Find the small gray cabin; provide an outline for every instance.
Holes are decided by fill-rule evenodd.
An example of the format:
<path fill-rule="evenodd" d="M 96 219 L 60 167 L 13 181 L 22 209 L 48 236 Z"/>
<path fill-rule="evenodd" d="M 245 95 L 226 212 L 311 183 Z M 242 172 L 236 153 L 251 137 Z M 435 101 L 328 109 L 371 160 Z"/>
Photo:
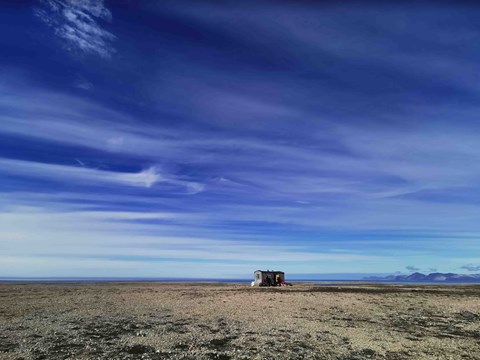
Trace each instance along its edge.
<path fill-rule="evenodd" d="M 254 272 L 254 285 L 259 286 L 278 286 L 285 283 L 285 273 L 281 271 L 266 270 L 266 271 L 262 270 L 258 270 Z"/>

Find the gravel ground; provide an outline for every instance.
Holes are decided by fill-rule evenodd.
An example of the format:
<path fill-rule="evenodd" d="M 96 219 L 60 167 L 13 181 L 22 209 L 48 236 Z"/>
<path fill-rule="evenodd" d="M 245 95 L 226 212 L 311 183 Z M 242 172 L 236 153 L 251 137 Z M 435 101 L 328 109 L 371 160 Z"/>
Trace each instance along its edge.
<path fill-rule="evenodd" d="M 480 359 L 480 286 L 439 286 L 351 284 L 322 285 L 305 283 L 283 288 L 253 288 L 244 284 L 184 283 L 0 283 L 0 359 L 275 359 L 331 359 L 344 360 L 367 359 Z"/>

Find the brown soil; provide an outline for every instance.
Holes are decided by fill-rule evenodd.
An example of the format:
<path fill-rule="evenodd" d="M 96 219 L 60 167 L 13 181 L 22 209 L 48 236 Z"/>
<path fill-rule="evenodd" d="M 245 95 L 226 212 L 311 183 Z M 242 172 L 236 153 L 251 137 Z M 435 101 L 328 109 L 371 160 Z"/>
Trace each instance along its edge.
<path fill-rule="evenodd" d="M 283 288 L 252 288 L 245 284 L 185 283 L 0 283 L 0 359 L 254 359 L 480 359 L 480 286 L 439 286 L 352 284 L 321 285 L 305 283 Z"/>

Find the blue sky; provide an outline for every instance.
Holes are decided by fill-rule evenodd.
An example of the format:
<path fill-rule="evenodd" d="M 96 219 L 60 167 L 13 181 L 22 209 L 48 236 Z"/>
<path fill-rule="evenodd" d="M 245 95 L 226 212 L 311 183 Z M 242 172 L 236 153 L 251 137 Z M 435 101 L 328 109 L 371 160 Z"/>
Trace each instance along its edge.
<path fill-rule="evenodd" d="M 480 270 L 480 123 L 478 119 L 480 99 L 480 7 L 470 2 L 422 2 L 198 1 L 145 1 L 45 0 L 1 2 L 0 20 L 0 276 L 248 277 L 257 268 L 279 268 L 290 274 L 428 272 L 432 271 L 473 272 Z"/>

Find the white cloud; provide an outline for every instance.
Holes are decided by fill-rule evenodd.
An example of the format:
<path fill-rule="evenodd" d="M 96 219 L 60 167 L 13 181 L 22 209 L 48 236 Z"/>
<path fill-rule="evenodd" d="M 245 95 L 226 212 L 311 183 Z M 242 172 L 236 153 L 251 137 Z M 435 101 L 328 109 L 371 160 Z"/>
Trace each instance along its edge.
<path fill-rule="evenodd" d="M 0 260 L 0 275 L 10 274 L 31 274 L 36 265 L 43 271 L 55 273 L 53 265 L 42 259 L 70 259 L 75 266 L 75 271 L 71 270 L 71 276 L 88 276 L 89 271 L 81 267 L 80 263 L 96 262 L 100 267 L 95 275 L 139 276 L 127 265 L 134 263 L 152 276 L 167 276 L 161 265 L 166 260 L 173 264 L 191 261 L 196 268 L 202 267 L 201 273 L 205 274 L 216 266 L 211 262 L 226 265 L 244 263 L 243 267 L 247 273 L 253 268 L 263 267 L 268 264 L 285 269 L 316 269 L 320 272 L 339 270 L 346 264 L 355 267 L 355 271 L 378 270 L 392 271 L 406 261 L 413 263 L 425 263 L 425 259 L 417 258 L 426 251 L 418 248 L 413 255 L 403 250 L 406 241 L 386 238 L 375 242 L 368 239 L 357 239 L 347 244 L 350 248 L 355 242 L 354 249 L 338 248 L 346 242 L 333 242 L 320 236 L 315 243 L 300 241 L 280 241 L 274 237 L 250 236 L 242 237 L 235 233 L 230 236 L 227 230 L 211 231 L 212 225 L 233 219 L 254 219 L 282 221 L 290 217 L 294 223 L 305 217 L 305 223 L 326 225 L 316 209 L 300 213 L 279 208 L 234 208 L 215 211 L 198 212 L 198 208 L 169 211 L 104 211 L 101 206 L 95 211 L 93 205 L 63 202 L 57 193 L 52 202 L 43 201 L 48 195 L 21 194 L 2 194 L 0 200 L 0 248 L 4 259 L 11 257 L 10 266 Z M 470 248 L 473 254 L 478 248 L 476 240 L 463 239 L 459 237 L 443 246 Z M 367 242 L 369 247 L 386 245 L 400 249 L 395 255 L 380 251 L 366 251 L 362 248 Z M 439 238 L 425 239 L 417 237 L 414 242 L 420 242 L 423 249 L 437 249 Z M 121 202 L 135 202 L 137 197 L 120 197 Z M 32 259 L 31 264 L 23 268 L 19 265 L 26 263 L 21 259 Z M 215 268 L 219 277 L 226 274 L 219 269 Z M 116 267 L 120 264 L 126 264 L 129 270 Z M 100 200 L 105 196 L 97 193 L 96 199 Z M 347 223 L 343 217 L 337 223 Z M 93 201 L 92 194 L 84 194 Z M 195 262 L 203 264 L 196 267 Z"/>
<path fill-rule="evenodd" d="M 171 176 L 164 176 L 157 167 L 153 166 L 149 168 L 136 173 L 120 172 L 100 170 L 81 166 L 70 166 L 11 159 L 0 158 L 0 170 L 5 173 L 27 177 L 46 179 L 55 181 L 66 182 L 87 182 L 91 184 L 106 183 L 111 183 L 128 186 L 149 188 L 159 183 L 186 189 L 185 191 L 190 194 L 197 193 L 203 190 L 203 185 L 193 182 L 182 180 L 178 180 Z"/>
<path fill-rule="evenodd" d="M 480 152 L 477 146 L 477 133 L 468 128 L 446 126 L 435 128 L 426 126 L 416 131 L 405 129 L 377 131 L 373 133 L 361 127 L 350 124 L 332 124 L 321 134 L 312 130 L 311 137 L 321 143 L 323 138 L 338 138 L 341 145 L 357 156 L 348 156 L 322 152 L 321 148 L 301 144 L 277 142 L 273 140 L 241 136 L 224 137 L 204 131 L 190 132 L 186 130 L 177 131 L 143 124 L 140 129 L 129 116 L 98 105 L 90 101 L 47 91 L 29 91 L 20 96 L 16 88 L 0 82 L 0 91 L 4 90 L 6 95 L 0 99 L 0 105 L 6 109 L 5 114 L 0 116 L 0 132 L 45 140 L 55 143 L 65 143 L 107 152 L 143 157 L 147 162 L 171 165 L 185 164 L 208 167 L 212 172 L 201 175 L 214 179 L 229 179 L 209 182 L 209 189 L 221 193 L 247 193 L 265 198 L 277 198 L 308 202 L 314 204 L 329 194 L 363 200 L 401 197 L 399 196 L 426 190 L 441 190 L 461 186 L 474 186 L 480 173 Z M 146 169 L 140 173 L 123 176 L 126 180 L 149 187 L 158 179 L 154 169 Z M 189 193 L 196 193 L 203 190 L 204 185 L 194 182 L 182 183 L 182 179 L 163 175 L 170 182 L 187 189 Z M 384 178 L 397 180 L 393 183 L 385 182 Z M 260 156 L 262 161 L 255 161 Z"/>
<path fill-rule="evenodd" d="M 112 17 L 110 12 L 104 5 L 102 0 L 40 0 L 42 7 L 35 10 L 35 15 L 48 25 L 54 29 L 56 35 L 63 39 L 68 50 L 72 50 L 95 54 L 105 58 L 110 58 L 115 51 L 111 44 L 115 37 L 112 33 L 108 32 L 99 25 L 99 21 L 111 21 Z"/>
<path fill-rule="evenodd" d="M 93 85 L 90 81 L 86 80 L 84 77 L 80 76 L 79 75 L 75 81 L 74 80 L 73 86 L 79 89 L 81 89 L 87 91 L 92 90 L 94 86 Z"/>
<path fill-rule="evenodd" d="M 138 173 L 128 174 L 130 173 L 125 173 L 116 175 L 117 179 L 121 180 L 128 184 L 131 184 L 137 186 L 144 186 L 148 188 L 152 187 L 156 183 L 165 180 L 159 172 L 155 167 L 151 167 Z"/>
<path fill-rule="evenodd" d="M 67 258 L 63 256 L 7 256 L 0 254 L 0 276 L 31 277 L 102 277 L 125 277 L 129 278 L 142 277 L 160 278 L 165 277 L 181 277 L 192 278 L 199 276 L 206 278 L 250 278 L 252 271 L 260 266 L 255 266 L 211 261 L 207 264 L 194 261 L 180 261 L 170 262 L 152 261 L 146 262 L 139 260 L 123 260 L 103 258 Z"/>
<path fill-rule="evenodd" d="M 67 182 L 72 181 L 77 182 L 82 181 L 86 181 L 90 183 L 115 183 L 123 185 L 145 187 L 150 187 L 163 179 L 154 167 L 137 173 L 126 173 L 100 170 L 83 167 L 62 165 L 10 159 L 0 158 L 0 170 L 9 174 Z"/>
<path fill-rule="evenodd" d="M 349 262 L 354 261 L 378 261 L 383 257 L 368 254 L 348 253 L 337 253 L 312 251 L 312 247 L 301 246 L 297 244 L 276 244 L 273 252 L 271 244 L 261 244 L 254 240 L 246 241 L 227 239 L 212 239 L 204 237 L 191 237 L 155 235 L 155 232 L 161 233 L 162 225 L 156 226 L 156 230 L 152 231 L 152 226 L 135 220 L 179 220 L 183 222 L 193 216 L 189 214 L 99 211 L 77 211 L 42 208 L 21 208 L 17 207 L 0 213 L 0 244 L 4 249 L 3 256 L 26 256 L 39 257 L 50 256 L 59 257 L 63 256 L 92 258 L 99 257 L 111 258 L 136 257 L 139 261 L 153 259 L 171 259 L 198 260 L 262 262 L 275 261 L 288 263 L 299 261 Z"/>
<path fill-rule="evenodd" d="M 124 143 L 124 138 L 121 136 L 116 136 L 118 137 L 114 137 L 107 140 L 107 142 L 109 149 L 113 150 L 117 149 L 121 149 L 121 147 Z"/>

